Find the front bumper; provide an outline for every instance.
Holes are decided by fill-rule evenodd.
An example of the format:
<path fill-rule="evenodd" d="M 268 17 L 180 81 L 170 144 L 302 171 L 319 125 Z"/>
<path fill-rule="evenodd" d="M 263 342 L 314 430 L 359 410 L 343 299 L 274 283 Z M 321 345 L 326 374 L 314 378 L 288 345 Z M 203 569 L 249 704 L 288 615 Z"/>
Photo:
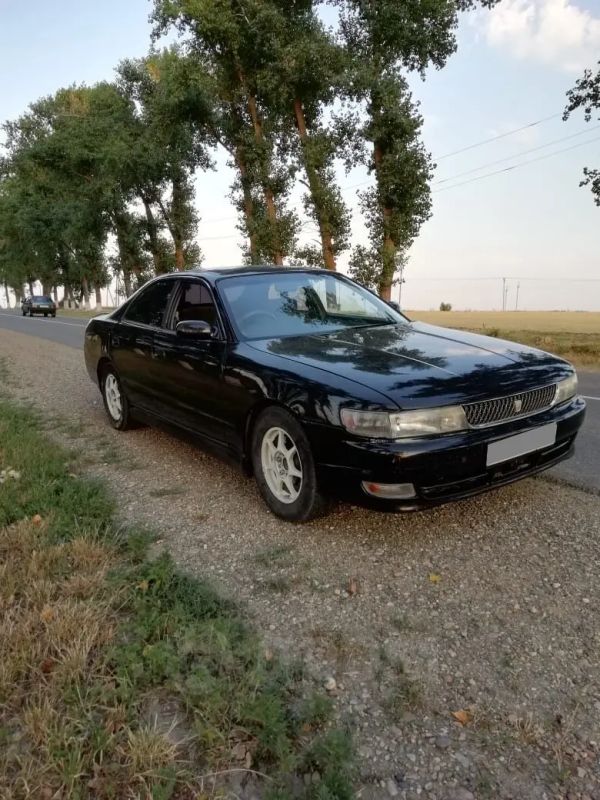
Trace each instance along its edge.
<path fill-rule="evenodd" d="M 357 497 L 387 509 L 414 510 L 469 497 L 543 471 L 572 455 L 575 438 L 585 416 L 585 401 L 579 396 L 561 405 L 526 418 L 483 429 L 477 429 L 441 436 L 389 441 L 352 438 L 336 429 L 337 438 L 320 426 L 312 426 L 309 435 L 316 457 L 319 480 L 337 494 Z M 553 422 L 557 424 L 557 436 L 553 445 L 490 467 L 486 466 L 487 447 L 490 443 Z M 377 483 L 413 483 L 417 497 L 409 500 L 377 500 L 367 497 L 361 486 L 363 481 Z"/>

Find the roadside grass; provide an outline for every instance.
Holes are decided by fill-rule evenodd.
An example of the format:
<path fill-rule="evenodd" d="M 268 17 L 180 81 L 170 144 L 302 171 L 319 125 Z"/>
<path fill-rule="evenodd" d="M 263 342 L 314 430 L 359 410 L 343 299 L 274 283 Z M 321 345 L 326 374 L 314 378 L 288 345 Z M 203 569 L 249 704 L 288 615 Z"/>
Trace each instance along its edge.
<path fill-rule="evenodd" d="M 600 366 L 600 333 L 544 332 L 540 331 L 491 329 L 484 328 L 482 329 L 473 329 L 474 332 L 515 342 L 547 351 L 566 359 L 578 366 L 589 367 Z"/>
<path fill-rule="evenodd" d="M 209 584 L 181 573 L 166 554 L 150 560 L 147 553 L 151 537 L 144 531 L 126 531 L 115 522 L 113 503 L 100 482 L 79 479 L 69 472 L 70 454 L 58 448 L 43 433 L 43 419 L 0 398 L 0 643 L 0 798 L 26 798 L 184 798 L 226 793 L 229 781 L 253 781 L 260 797 L 346 800 L 352 797 L 353 756 L 349 735 L 331 724 L 331 703 L 306 675 L 301 665 L 284 663 L 266 649 L 236 603 L 217 594 Z M 303 776 L 317 772 L 321 780 L 305 782 Z"/>
<path fill-rule="evenodd" d="M 101 314 L 108 314 L 115 310 L 114 308 L 103 307 L 101 308 L 96 308 L 89 310 L 61 308 L 57 310 L 57 317 L 60 316 L 76 318 L 88 319 Z"/>
<path fill-rule="evenodd" d="M 446 327 L 450 327 L 495 337 L 542 349 L 560 356 L 581 367 L 600 367 L 600 313 L 590 312 L 453 312 L 437 312 L 409 312 L 410 318 Z"/>

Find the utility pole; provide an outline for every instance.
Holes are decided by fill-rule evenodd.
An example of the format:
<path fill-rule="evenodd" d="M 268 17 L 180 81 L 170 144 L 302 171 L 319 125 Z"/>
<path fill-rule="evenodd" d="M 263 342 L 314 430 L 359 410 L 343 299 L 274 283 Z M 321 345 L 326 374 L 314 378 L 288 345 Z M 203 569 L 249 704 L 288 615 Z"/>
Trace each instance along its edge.
<path fill-rule="evenodd" d="M 519 291 L 520 287 L 520 283 L 519 282 L 517 283 L 516 292 L 515 311 L 519 310 L 518 309 Z"/>
<path fill-rule="evenodd" d="M 405 281 L 404 276 L 403 278 L 405 266 L 404 260 L 403 258 L 399 266 L 399 298 L 398 303 L 401 309 L 402 307 L 401 299 L 402 297 L 402 288 Z"/>

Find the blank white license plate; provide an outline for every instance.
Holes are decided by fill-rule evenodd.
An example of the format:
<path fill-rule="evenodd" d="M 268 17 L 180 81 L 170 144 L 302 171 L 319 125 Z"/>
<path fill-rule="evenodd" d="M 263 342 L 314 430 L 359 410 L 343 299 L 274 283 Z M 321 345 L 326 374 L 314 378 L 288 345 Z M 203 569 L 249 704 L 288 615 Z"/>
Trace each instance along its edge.
<path fill-rule="evenodd" d="M 551 423 L 493 443 L 488 445 L 486 465 L 489 467 L 549 446 L 556 442 L 557 423 Z"/>

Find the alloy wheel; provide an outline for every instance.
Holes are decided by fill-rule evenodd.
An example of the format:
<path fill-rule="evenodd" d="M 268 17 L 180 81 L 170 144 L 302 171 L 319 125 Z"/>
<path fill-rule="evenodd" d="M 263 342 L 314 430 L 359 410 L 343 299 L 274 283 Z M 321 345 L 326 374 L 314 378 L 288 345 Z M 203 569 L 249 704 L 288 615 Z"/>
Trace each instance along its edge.
<path fill-rule="evenodd" d="M 261 461 L 263 474 L 269 489 L 277 500 L 286 504 L 294 503 L 300 495 L 303 483 L 303 473 L 302 464 L 297 446 L 291 436 L 282 427 L 272 427 L 264 434 L 261 447 Z"/>
<path fill-rule="evenodd" d="M 121 393 L 118 381 L 116 377 L 113 373 L 109 373 L 105 378 L 104 387 L 104 391 L 108 412 L 116 423 L 122 419 L 122 402 Z"/>

